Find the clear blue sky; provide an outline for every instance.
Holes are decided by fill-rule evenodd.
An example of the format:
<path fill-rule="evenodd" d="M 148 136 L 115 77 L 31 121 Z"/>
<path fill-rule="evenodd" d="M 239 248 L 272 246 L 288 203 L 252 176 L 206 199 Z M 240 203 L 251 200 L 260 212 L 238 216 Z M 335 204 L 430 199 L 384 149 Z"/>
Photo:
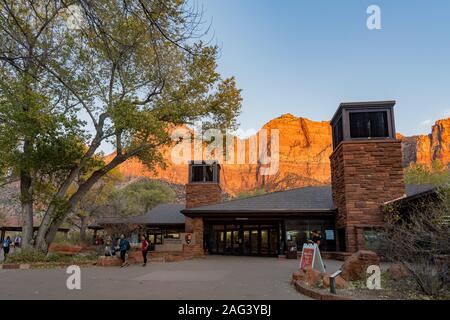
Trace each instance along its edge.
<path fill-rule="evenodd" d="M 450 116 L 450 0 L 371 0 L 347 0 L 343 1 L 327 0 L 197 0 L 205 11 L 204 19 L 212 23 L 213 41 L 221 47 L 219 70 L 225 76 L 235 75 L 239 86 L 243 91 L 243 109 L 239 120 L 243 129 L 258 129 L 269 120 L 284 113 L 290 113 L 316 120 L 329 120 L 340 102 L 349 101 L 397 99 L 396 113 L 397 131 L 407 135 L 428 133 L 433 121 Z M 382 30 L 367 30 L 367 7 L 372 4 L 380 5 L 381 11 Z"/>

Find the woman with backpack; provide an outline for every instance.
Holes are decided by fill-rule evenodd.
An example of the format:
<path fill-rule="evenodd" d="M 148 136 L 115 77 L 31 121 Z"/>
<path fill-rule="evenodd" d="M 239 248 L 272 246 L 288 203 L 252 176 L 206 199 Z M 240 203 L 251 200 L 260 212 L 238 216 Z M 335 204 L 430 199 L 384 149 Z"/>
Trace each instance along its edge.
<path fill-rule="evenodd" d="M 10 248 L 12 242 L 9 236 L 7 236 L 4 240 L 2 246 L 4 254 L 4 263 L 7 259 L 7 255 L 9 254 Z"/>
<path fill-rule="evenodd" d="M 124 238 L 126 237 L 122 234 L 120 237 L 119 247 L 120 253 L 120 257 L 122 261 L 122 263 L 121 267 L 127 266 L 128 264 L 128 262 L 126 260 L 126 254 L 127 252 L 130 248 L 130 244 L 128 240 Z"/>

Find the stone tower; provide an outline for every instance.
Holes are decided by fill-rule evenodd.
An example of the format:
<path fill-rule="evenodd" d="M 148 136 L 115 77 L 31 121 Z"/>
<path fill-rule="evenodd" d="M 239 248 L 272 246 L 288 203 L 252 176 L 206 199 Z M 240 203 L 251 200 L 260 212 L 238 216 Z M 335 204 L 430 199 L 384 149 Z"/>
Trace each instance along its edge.
<path fill-rule="evenodd" d="M 330 157 L 333 201 L 337 209 L 336 223 L 338 251 L 354 252 L 363 249 L 376 249 L 377 229 L 383 226 L 383 214 L 380 207 L 384 202 L 403 197 L 405 193 L 402 162 L 401 142 L 396 139 L 394 116 L 395 101 L 378 101 L 374 102 L 341 103 L 332 120 L 333 153 Z"/>
<path fill-rule="evenodd" d="M 186 186 L 186 209 L 213 204 L 221 202 L 221 197 L 222 191 L 220 185 L 220 164 L 214 161 L 210 162 L 192 161 L 189 165 L 189 180 Z M 193 234 L 193 242 L 184 251 L 188 250 L 196 254 L 203 254 L 203 240 L 204 226 L 202 218 L 190 217 L 186 217 L 185 224 L 185 232 Z"/>

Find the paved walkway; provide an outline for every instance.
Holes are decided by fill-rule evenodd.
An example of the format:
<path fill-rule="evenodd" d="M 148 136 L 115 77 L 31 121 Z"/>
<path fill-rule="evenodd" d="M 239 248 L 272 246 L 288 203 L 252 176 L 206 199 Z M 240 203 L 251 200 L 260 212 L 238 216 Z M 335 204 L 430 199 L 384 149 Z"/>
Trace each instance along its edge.
<path fill-rule="evenodd" d="M 308 298 L 296 292 L 290 284 L 291 273 L 298 268 L 299 261 L 272 258 L 210 256 L 205 259 L 196 259 L 187 261 L 168 263 L 153 263 L 145 267 L 135 265 L 124 268 L 112 267 L 95 267 L 81 268 L 81 290 L 67 290 L 66 285 L 67 276 L 64 269 L 0 270 L 0 300 L 7 299 L 201 299 L 205 300 L 212 299 L 278 299 L 283 300 Z M 339 262 L 325 261 L 328 271 L 332 272 L 341 266 Z"/>

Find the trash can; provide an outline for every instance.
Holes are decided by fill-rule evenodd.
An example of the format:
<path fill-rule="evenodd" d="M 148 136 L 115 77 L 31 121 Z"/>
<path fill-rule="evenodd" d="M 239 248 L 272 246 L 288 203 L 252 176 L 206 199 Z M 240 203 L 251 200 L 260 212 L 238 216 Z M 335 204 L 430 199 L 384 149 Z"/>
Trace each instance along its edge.
<path fill-rule="evenodd" d="M 287 259 L 297 259 L 297 246 L 295 242 L 293 241 L 289 241 L 287 244 Z"/>

